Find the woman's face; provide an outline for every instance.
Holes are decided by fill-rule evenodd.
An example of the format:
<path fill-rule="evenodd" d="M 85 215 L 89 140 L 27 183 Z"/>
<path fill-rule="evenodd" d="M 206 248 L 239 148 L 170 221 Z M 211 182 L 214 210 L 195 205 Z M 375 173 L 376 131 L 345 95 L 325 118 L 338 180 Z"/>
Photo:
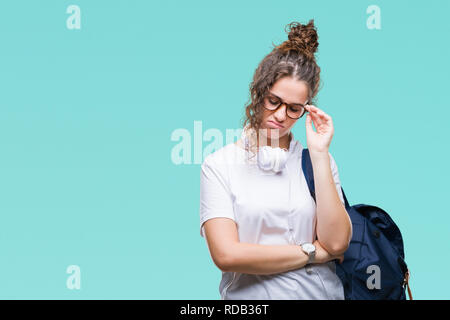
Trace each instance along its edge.
<path fill-rule="evenodd" d="M 282 104 L 278 109 L 273 111 L 263 108 L 263 118 L 261 124 L 261 129 L 267 129 L 267 137 L 269 139 L 281 138 L 290 132 L 291 129 L 299 119 L 293 119 L 286 115 L 286 105 Z M 269 91 L 273 94 L 279 97 L 283 101 L 290 104 L 304 104 L 308 99 L 308 86 L 302 81 L 300 81 L 291 77 L 285 77 L 280 79 L 273 85 Z M 270 106 L 270 102 L 267 96 L 264 101 L 264 103 Z M 264 136 L 266 130 L 261 130 L 261 134 Z M 278 124 L 283 127 L 278 128 L 276 124 Z M 279 130 L 277 135 L 277 130 Z"/>

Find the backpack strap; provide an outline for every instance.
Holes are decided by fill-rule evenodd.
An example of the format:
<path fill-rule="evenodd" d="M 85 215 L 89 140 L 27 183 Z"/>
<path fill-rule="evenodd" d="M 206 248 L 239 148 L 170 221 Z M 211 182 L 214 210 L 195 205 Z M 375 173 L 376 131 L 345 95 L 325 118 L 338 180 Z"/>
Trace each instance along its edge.
<path fill-rule="evenodd" d="M 310 156 L 309 151 L 307 148 L 303 148 L 302 153 L 302 170 L 306 180 L 311 195 L 314 200 L 315 201 L 316 201 L 315 194 L 314 177 L 312 164 Z M 341 185 L 341 189 L 343 196 L 344 200 L 346 209 L 350 207 L 350 206 L 343 189 Z"/>

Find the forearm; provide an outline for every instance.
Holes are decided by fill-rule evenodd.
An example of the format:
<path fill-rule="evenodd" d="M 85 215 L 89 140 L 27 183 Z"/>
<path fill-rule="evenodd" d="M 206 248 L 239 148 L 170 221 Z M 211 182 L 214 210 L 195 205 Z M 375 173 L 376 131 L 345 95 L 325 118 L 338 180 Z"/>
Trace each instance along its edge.
<path fill-rule="evenodd" d="M 303 251 L 299 245 L 264 245 L 238 242 L 234 244 L 229 249 L 229 261 L 226 267 L 227 271 L 251 274 L 264 274 L 266 275 L 284 272 L 304 267 L 308 261 L 308 256 Z"/>
<path fill-rule="evenodd" d="M 347 249 L 351 235 L 351 222 L 347 212 L 339 197 L 331 171 L 329 153 L 323 153 L 311 154 L 311 159 L 313 168 L 315 188 L 317 221 L 317 236 L 320 242 L 327 251 L 333 254 L 339 254 L 343 252 Z"/>

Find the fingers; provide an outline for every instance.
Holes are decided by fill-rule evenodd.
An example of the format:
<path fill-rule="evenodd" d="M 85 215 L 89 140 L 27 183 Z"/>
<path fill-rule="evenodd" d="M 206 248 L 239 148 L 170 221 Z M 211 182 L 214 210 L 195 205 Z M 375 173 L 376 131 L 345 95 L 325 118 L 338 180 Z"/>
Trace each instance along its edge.
<path fill-rule="evenodd" d="M 310 112 L 307 114 L 310 114 L 316 128 L 316 129 L 322 125 L 324 124 L 329 127 L 333 127 L 332 119 L 330 115 L 326 114 L 325 112 L 313 105 L 306 105 L 305 108 Z"/>
<path fill-rule="evenodd" d="M 313 131 L 312 124 L 312 118 L 310 114 L 308 113 L 306 116 L 306 122 L 305 124 L 307 132 L 311 132 Z"/>
<path fill-rule="evenodd" d="M 311 116 L 315 126 L 317 127 L 328 121 L 328 117 L 330 117 L 324 112 L 318 108 L 312 105 L 308 105 L 306 106 L 305 106 Z"/>
<path fill-rule="evenodd" d="M 309 111 L 307 115 L 308 118 L 308 114 L 310 118 L 313 122 L 316 129 L 320 125 L 319 123 L 320 119 L 317 113 L 317 110 L 313 108 L 315 107 L 311 105 L 308 105 L 304 107 Z"/>

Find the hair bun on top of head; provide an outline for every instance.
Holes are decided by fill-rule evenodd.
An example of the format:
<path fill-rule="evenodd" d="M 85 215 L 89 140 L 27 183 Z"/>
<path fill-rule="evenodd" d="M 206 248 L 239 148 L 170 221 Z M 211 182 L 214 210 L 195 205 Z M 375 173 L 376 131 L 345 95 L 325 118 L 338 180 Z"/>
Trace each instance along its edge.
<path fill-rule="evenodd" d="M 311 19 L 308 24 L 304 25 L 298 22 L 292 22 L 285 27 L 285 30 L 288 34 L 288 39 L 276 48 L 282 52 L 287 52 L 293 50 L 303 54 L 310 59 L 314 59 L 314 55 L 317 50 L 319 44 L 318 41 L 318 35 L 314 25 L 314 19 Z"/>

